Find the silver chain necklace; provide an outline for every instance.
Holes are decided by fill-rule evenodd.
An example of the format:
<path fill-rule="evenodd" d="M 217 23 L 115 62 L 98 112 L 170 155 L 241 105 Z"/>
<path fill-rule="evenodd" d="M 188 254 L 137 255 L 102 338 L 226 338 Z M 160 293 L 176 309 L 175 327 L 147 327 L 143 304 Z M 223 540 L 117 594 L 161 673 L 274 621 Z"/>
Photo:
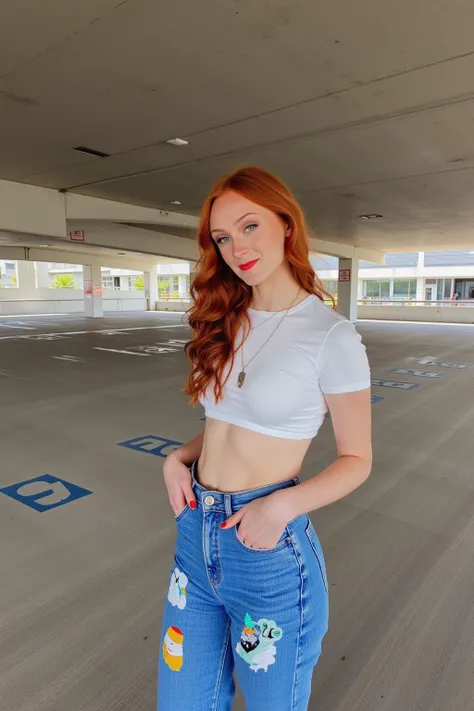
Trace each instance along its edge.
<path fill-rule="evenodd" d="M 247 375 L 246 370 L 251 362 L 252 362 L 270 340 L 276 332 L 283 321 L 287 315 L 289 311 L 297 299 L 301 291 L 301 287 L 299 287 L 298 291 L 295 297 L 283 315 L 283 316 L 275 328 L 270 335 L 250 360 L 244 365 L 244 358 L 243 349 L 244 341 L 242 342 L 241 347 L 241 370 L 238 376 L 238 386 L 240 389 L 244 385 Z M 271 319 L 267 319 L 264 323 L 265 323 Z"/>

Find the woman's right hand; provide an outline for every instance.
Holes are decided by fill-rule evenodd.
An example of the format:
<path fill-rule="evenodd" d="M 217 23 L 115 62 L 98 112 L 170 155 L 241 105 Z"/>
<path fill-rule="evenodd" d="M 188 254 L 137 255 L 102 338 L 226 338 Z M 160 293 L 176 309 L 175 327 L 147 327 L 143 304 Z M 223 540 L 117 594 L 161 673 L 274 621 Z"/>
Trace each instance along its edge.
<path fill-rule="evenodd" d="M 187 503 L 191 509 L 196 509 L 196 503 L 194 493 L 192 487 L 192 480 L 191 473 L 188 467 L 180 459 L 173 451 L 165 460 L 163 467 L 163 473 L 166 486 L 171 507 L 176 517 L 185 507 Z"/>

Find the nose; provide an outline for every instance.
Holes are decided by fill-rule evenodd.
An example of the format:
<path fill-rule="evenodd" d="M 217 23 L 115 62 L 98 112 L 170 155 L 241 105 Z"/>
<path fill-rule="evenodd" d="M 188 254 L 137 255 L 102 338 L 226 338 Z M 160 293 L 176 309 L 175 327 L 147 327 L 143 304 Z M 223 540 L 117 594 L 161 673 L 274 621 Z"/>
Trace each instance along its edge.
<path fill-rule="evenodd" d="M 233 243 L 233 255 L 234 259 L 239 260 L 246 256 L 249 252 L 249 247 L 247 239 L 243 236 L 239 236 L 238 238 L 234 238 Z"/>

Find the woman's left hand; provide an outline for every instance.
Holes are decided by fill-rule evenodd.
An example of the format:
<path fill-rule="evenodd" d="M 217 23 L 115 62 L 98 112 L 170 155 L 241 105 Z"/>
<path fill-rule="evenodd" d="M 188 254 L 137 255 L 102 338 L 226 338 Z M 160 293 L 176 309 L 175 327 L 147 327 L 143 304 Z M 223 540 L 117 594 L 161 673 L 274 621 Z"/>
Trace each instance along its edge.
<path fill-rule="evenodd" d="M 288 501 L 285 496 L 285 491 L 278 491 L 266 496 L 256 499 L 245 505 L 227 519 L 220 527 L 227 530 L 239 524 L 237 532 L 239 539 L 247 546 L 255 548 L 270 549 L 276 546 L 287 524 L 293 517 L 289 510 Z"/>

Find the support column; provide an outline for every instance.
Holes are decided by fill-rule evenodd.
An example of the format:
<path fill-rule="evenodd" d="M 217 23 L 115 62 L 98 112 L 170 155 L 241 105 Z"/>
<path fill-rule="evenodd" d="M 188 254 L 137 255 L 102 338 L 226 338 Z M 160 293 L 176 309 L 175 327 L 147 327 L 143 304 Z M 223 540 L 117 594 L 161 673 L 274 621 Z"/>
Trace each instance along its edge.
<path fill-rule="evenodd" d="M 419 251 L 416 271 L 417 275 L 417 282 L 416 301 L 424 301 L 424 261 L 425 253 Z"/>
<path fill-rule="evenodd" d="M 101 267 L 96 265 L 83 265 L 83 272 L 84 294 L 84 313 L 86 317 L 98 318 L 103 316 L 102 280 L 101 271 Z"/>
<path fill-rule="evenodd" d="M 17 277 L 18 287 L 21 292 L 21 298 L 36 298 L 36 286 L 35 263 L 31 261 L 17 261 Z"/>
<path fill-rule="evenodd" d="M 188 295 L 187 294 L 186 275 L 179 275 L 179 298 L 184 298 Z"/>
<path fill-rule="evenodd" d="M 155 266 L 150 269 L 144 273 L 144 277 L 145 295 L 147 303 L 147 309 L 152 311 L 156 311 L 158 298 L 158 268 L 156 264 Z"/>
<path fill-rule="evenodd" d="M 339 258 L 338 298 L 338 302 L 337 311 L 342 315 L 352 322 L 357 321 L 358 274 L 359 260 L 350 258 Z"/>
<path fill-rule="evenodd" d="M 36 272 L 37 288 L 50 288 L 49 269 L 49 264 L 46 262 L 36 262 Z"/>

